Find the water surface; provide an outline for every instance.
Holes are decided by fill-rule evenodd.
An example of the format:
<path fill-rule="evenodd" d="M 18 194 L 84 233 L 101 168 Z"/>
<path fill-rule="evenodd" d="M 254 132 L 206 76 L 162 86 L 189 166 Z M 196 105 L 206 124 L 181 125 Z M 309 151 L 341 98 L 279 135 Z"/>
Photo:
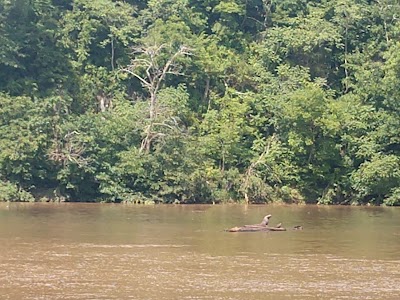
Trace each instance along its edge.
<path fill-rule="evenodd" d="M 96 204 L 29 204 L 1 203 L 0 211 L 0 299 L 180 299 L 253 299 L 400 299 L 400 209 L 377 207 L 264 206 L 139 206 Z M 303 231 L 241 233 L 226 233 L 224 229 L 239 225 L 259 223 L 266 213 L 272 214 L 271 225 L 282 222 L 284 227 L 303 226 Z"/>

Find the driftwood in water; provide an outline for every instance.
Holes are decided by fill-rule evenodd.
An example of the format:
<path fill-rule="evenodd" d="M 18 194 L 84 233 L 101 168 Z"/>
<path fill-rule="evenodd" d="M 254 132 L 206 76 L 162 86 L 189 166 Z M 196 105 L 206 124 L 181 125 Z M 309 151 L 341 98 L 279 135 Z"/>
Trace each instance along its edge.
<path fill-rule="evenodd" d="M 278 227 L 259 226 L 243 226 L 241 227 L 234 227 L 226 230 L 226 231 L 231 232 L 256 232 L 265 231 L 286 231 L 286 228 Z"/>
<path fill-rule="evenodd" d="M 260 224 L 250 225 L 246 225 L 239 227 L 234 227 L 226 230 L 226 231 L 231 232 L 256 232 L 277 231 L 286 231 L 286 228 L 281 227 L 281 224 L 279 224 L 274 227 L 270 227 L 268 226 L 269 220 L 270 217 L 271 219 L 271 215 L 267 215 Z M 292 229 L 295 230 L 302 230 L 302 226 L 296 226 Z"/>

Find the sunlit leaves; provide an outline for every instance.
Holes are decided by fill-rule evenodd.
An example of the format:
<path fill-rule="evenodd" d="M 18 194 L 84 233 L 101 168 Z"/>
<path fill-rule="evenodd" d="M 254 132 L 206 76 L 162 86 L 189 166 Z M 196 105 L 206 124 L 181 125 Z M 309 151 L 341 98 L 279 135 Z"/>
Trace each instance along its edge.
<path fill-rule="evenodd" d="M 398 156 L 392 155 L 383 155 L 377 154 L 369 161 L 364 162 L 357 171 L 355 171 L 352 175 L 353 186 L 361 197 L 367 197 L 378 204 L 382 203 L 383 199 L 393 191 L 399 188 L 400 176 L 400 160 Z"/>
<path fill-rule="evenodd" d="M 61 43 L 72 51 L 73 58 L 77 66 L 81 66 L 89 61 L 97 65 L 104 66 L 110 66 L 110 68 L 114 68 L 119 59 L 123 59 L 128 45 L 133 42 L 137 34 L 138 28 L 137 21 L 134 16 L 134 7 L 121 1 L 116 2 L 108 0 L 91 1 L 85 0 L 75 0 L 73 4 L 73 10 L 66 13 L 62 21 L 63 26 Z M 91 55 L 94 51 L 97 55 Z M 102 51 L 106 47 L 108 48 Z"/>
<path fill-rule="evenodd" d="M 268 202 L 279 199 L 290 202 L 335 203 L 370 203 L 399 204 L 399 173 L 400 140 L 399 127 L 400 45 L 399 2 L 394 0 L 365 1 L 361 0 L 312 1 L 298 0 L 157 0 L 126 1 L 96 0 L 53 1 L 47 0 L 0 0 L 0 90 L 7 93 L 0 96 L 0 190 L 23 201 L 23 189 L 34 191 L 34 187 L 56 189 L 71 199 L 99 199 L 103 201 L 158 201 L 182 203 L 228 201 Z"/>
<path fill-rule="evenodd" d="M 35 108 L 35 104 L 29 97 L 11 97 L 6 95 L 0 94 L 0 155 L 0 178 L 4 176 L 8 180 L 21 183 L 29 183 L 35 176 L 42 177 L 47 176 L 46 172 L 39 169 L 46 167 L 40 163 L 43 163 L 48 137 L 45 128 L 40 128 L 40 125 L 36 123 L 37 119 L 31 115 L 39 112 Z"/>

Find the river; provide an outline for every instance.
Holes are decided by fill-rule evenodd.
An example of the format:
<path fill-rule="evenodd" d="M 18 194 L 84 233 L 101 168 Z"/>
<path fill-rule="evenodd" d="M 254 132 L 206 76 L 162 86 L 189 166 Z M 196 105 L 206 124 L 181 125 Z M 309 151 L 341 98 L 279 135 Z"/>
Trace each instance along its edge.
<path fill-rule="evenodd" d="M 293 206 L 187 205 L 183 206 L 163 205 L 152 206 L 99 204 L 0 203 L 0 299 L 136 299 L 140 300 L 211 299 L 251 300 L 284 299 L 400 299 L 400 208 L 371 207 Z M 305 228 L 301 231 L 236 233 L 227 233 L 224 229 L 235 226 L 260 222 L 265 214 L 273 214 L 269 224 L 282 223 L 287 229 L 299 224 Z"/>

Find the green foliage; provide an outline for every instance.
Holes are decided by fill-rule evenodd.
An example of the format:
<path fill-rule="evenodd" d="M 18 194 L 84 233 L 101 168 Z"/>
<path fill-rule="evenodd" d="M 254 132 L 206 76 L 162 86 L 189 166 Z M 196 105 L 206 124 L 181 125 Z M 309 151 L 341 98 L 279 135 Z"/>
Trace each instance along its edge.
<path fill-rule="evenodd" d="M 233 91 L 229 90 L 224 97 L 215 99 L 215 103 L 216 109 L 210 109 L 205 115 L 201 127 L 201 136 L 202 144 L 207 145 L 204 149 L 204 154 L 211 156 L 214 160 L 219 161 L 220 168 L 223 170 L 227 167 L 231 167 L 238 166 L 241 162 L 243 155 L 245 158 L 246 150 L 251 144 L 251 130 L 242 116 L 247 114 L 249 108 L 247 102 L 249 99 L 238 94 Z"/>
<path fill-rule="evenodd" d="M 65 47 L 71 51 L 71 57 L 76 67 L 80 67 L 84 66 L 88 63 L 98 66 L 108 67 L 114 69 L 119 60 L 122 64 L 127 54 L 127 46 L 134 41 L 138 29 L 138 25 L 134 16 L 134 7 L 121 1 L 99 0 L 95 1 L 85 0 L 73 0 L 73 10 L 67 11 L 62 20 L 61 42 Z M 95 52 L 97 55 L 90 55 Z"/>
<path fill-rule="evenodd" d="M 388 206 L 399 206 L 400 204 L 400 188 L 393 188 L 390 193 L 388 197 L 387 197 L 383 200 L 383 204 L 387 205 Z"/>
<path fill-rule="evenodd" d="M 398 192 L 400 180 L 400 157 L 393 155 L 376 155 L 369 161 L 362 163 L 359 169 L 352 174 L 352 180 L 354 189 L 357 191 L 359 197 L 364 198 L 370 198 L 369 201 L 380 204 L 387 195 L 389 195 L 387 202 L 390 203 L 395 203 L 395 196 Z M 395 195 L 391 195 L 391 191 L 395 191 Z"/>
<path fill-rule="evenodd" d="M 0 181 L 0 201 L 15 202 L 33 202 L 34 200 L 33 196 L 29 193 L 19 188 L 14 184 L 7 182 Z"/>
<path fill-rule="evenodd" d="M 58 200 L 151 203 L 207 203 L 230 202 L 268 203 L 277 201 L 292 203 L 400 205 L 400 105 L 400 42 L 400 6 L 397 0 L 367 1 L 343 0 L 284 0 L 278 1 L 246 0 L 142 0 L 138 1 L 86 0 L 62 1 L 38 0 L 0 0 L 0 201 L 31 201 L 51 193 Z"/>
<path fill-rule="evenodd" d="M 52 1 L 48 0 L 39 0 L 31 1 L 23 0 L 15 1 L 1 0 L 0 6 L 0 90 L 15 95 L 20 95 L 25 94 L 39 96 L 46 96 L 52 93 L 55 89 L 68 84 L 71 73 L 70 62 L 66 59 L 64 51 L 57 43 L 57 35 L 60 30 L 58 22 L 61 13 L 57 8 L 52 5 Z"/>
<path fill-rule="evenodd" d="M 31 117 L 36 111 L 34 102 L 29 97 L 11 97 L 0 93 L 0 165 L 1 175 L 15 183 L 26 185 L 32 184 L 37 179 L 46 177 L 46 167 L 43 163 L 42 159 L 45 154 L 48 135 L 35 123 L 36 119 Z"/>

